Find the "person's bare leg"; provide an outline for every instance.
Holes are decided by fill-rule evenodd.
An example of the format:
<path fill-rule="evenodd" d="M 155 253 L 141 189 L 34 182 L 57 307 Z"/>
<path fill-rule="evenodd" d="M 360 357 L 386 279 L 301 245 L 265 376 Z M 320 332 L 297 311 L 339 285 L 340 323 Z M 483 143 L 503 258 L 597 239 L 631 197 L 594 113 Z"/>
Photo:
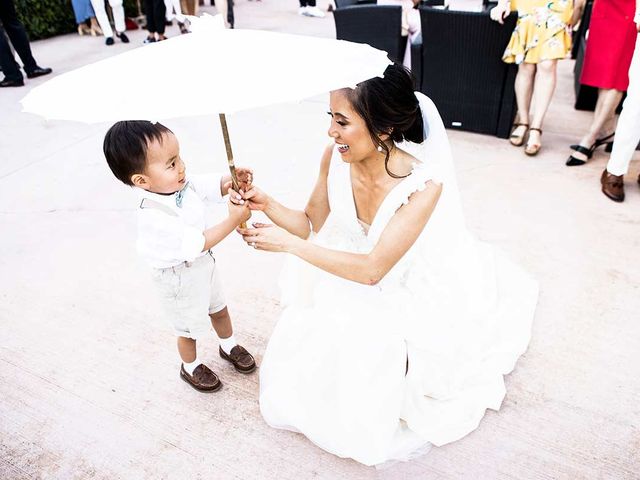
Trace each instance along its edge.
<path fill-rule="evenodd" d="M 212 325 L 217 334 L 219 338 L 228 338 L 233 334 L 233 330 L 231 320 L 228 311 L 227 306 L 224 309 L 216 313 L 210 315 Z"/>
<path fill-rule="evenodd" d="M 90 27 L 91 31 L 98 35 L 102 35 L 103 33 L 96 18 L 97 17 L 90 17 Z"/>
<path fill-rule="evenodd" d="M 184 363 L 192 363 L 196 358 L 196 341 L 190 338 L 178 336 L 177 339 L 177 345 L 180 357 Z"/>
<path fill-rule="evenodd" d="M 519 65 L 515 81 L 515 92 L 518 112 L 517 114 L 516 123 L 529 124 L 529 114 L 533 90 L 534 80 L 536 72 L 536 64 L 523 63 Z M 523 136 L 526 132 L 526 127 L 522 126 L 514 128 L 513 135 L 518 136 Z"/>
<path fill-rule="evenodd" d="M 622 97 L 623 92 L 613 89 L 600 89 L 593 119 L 588 131 L 580 141 L 580 145 L 586 148 L 590 148 L 600 136 L 609 134 L 613 132 L 613 125 L 615 118 L 615 111 Z M 573 152 L 572 156 L 578 160 L 587 161 L 588 159 L 585 154 L 578 152 Z M 611 128 L 610 130 L 605 130 L 605 126 Z"/>
<path fill-rule="evenodd" d="M 540 62 L 537 66 L 537 71 L 535 81 L 535 92 L 532 118 L 530 124 L 530 128 L 535 128 L 542 129 L 542 124 L 555 89 L 556 83 L 556 74 L 557 60 L 547 60 Z M 534 148 L 541 145 L 541 141 L 540 132 L 534 130 L 530 132 L 527 147 Z"/>

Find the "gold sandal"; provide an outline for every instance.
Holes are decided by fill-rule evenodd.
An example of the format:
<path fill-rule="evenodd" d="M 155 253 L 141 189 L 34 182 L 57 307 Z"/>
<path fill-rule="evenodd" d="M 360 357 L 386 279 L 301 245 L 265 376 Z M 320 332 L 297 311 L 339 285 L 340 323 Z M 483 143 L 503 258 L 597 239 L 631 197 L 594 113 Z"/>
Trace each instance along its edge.
<path fill-rule="evenodd" d="M 527 144 L 524 150 L 526 155 L 533 156 L 537 155 L 541 148 L 541 142 L 540 144 L 536 144 L 530 145 L 527 141 Z M 539 133 L 541 137 L 542 134 L 542 129 L 533 127 L 529 129 L 529 132 L 534 131 L 540 132 Z"/>
<path fill-rule="evenodd" d="M 527 133 L 529 125 L 524 123 L 514 123 L 513 126 L 514 128 L 509 138 L 511 144 L 518 147 L 523 145 L 525 137 Z M 525 127 L 524 132 L 520 135 L 515 135 L 513 132 L 519 127 Z"/>

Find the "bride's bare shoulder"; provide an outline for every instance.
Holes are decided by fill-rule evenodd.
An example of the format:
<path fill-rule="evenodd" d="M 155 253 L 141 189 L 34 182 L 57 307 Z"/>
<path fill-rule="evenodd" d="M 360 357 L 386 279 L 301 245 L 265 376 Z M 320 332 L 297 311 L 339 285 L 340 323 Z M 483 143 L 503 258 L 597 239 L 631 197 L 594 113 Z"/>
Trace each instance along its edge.
<path fill-rule="evenodd" d="M 410 153 L 406 151 L 399 148 L 400 154 L 400 162 L 404 171 L 411 172 L 416 165 L 420 165 L 424 163 Z"/>

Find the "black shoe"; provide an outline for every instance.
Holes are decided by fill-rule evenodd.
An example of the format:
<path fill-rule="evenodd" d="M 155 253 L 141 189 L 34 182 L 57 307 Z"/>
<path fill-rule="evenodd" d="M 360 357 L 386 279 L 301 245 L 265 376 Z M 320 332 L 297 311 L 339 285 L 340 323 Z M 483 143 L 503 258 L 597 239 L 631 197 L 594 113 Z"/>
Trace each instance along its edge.
<path fill-rule="evenodd" d="M 130 41 L 124 32 L 123 33 L 117 34 L 118 38 L 124 43 L 129 43 Z"/>
<path fill-rule="evenodd" d="M 13 80 L 7 79 L 5 78 L 4 80 L 0 81 L 0 88 L 7 87 L 19 87 L 24 86 L 24 82 L 23 79 Z"/>
<path fill-rule="evenodd" d="M 613 142 L 612 138 L 614 137 L 615 133 L 615 132 L 611 133 L 611 134 L 601 138 L 597 139 L 596 140 L 594 144 L 595 148 L 597 148 L 602 145 L 606 145 L 605 150 L 607 152 L 611 152 L 611 147 L 612 149 Z M 572 145 L 569 147 L 573 150 L 577 150 L 580 145 L 576 144 Z"/>
<path fill-rule="evenodd" d="M 566 166 L 580 166 L 585 164 L 588 159 L 591 159 L 596 148 L 595 144 L 589 148 L 578 145 L 575 151 L 582 154 L 586 156 L 587 160 L 584 160 L 575 157 L 572 153 L 565 162 Z"/>
<path fill-rule="evenodd" d="M 144 44 L 155 43 L 156 41 L 155 37 L 147 37 L 143 42 Z"/>
<path fill-rule="evenodd" d="M 47 68 L 37 67 L 33 70 L 28 72 L 26 72 L 27 78 L 31 79 L 34 78 L 46 75 L 52 73 L 52 68 Z"/>
<path fill-rule="evenodd" d="M 613 142 L 609 140 L 614 136 L 615 132 L 606 137 L 596 140 L 592 146 L 588 148 L 581 145 L 572 145 L 569 147 L 577 152 L 582 154 L 586 156 L 588 160 L 592 158 L 593 154 L 598 147 L 602 145 L 606 145 L 605 150 L 607 152 L 611 152 Z M 568 157 L 567 162 L 565 162 L 567 166 L 580 166 L 585 164 L 587 160 L 577 159 L 573 154 Z"/>
<path fill-rule="evenodd" d="M 107 37 L 105 41 L 105 43 L 107 46 L 111 46 L 114 45 L 115 42 L 113 37 Z"/>

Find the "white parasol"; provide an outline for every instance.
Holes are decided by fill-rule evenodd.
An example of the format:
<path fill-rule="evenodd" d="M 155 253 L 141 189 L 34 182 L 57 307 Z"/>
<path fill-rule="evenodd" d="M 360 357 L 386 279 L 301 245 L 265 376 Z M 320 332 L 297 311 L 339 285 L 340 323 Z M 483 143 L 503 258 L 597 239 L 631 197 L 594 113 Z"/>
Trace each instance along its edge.
<path fill-rule="evenodd" d="M 124 120 L 155 120 L 209 114 L 219 114 L 230 168 L 235 188 L 237 184 L 225 114 L 279 103 L 297 101 L 340 88 L 351 87 L 367 79 L 382 75 L 390 63 L 385 52 L 366 45 L 339 40 L 252 30 L 225 29 L 220 16 L 192 17 L 192 33 L 141 47 L 58 76 L 35 88 L 22 101 L 23 111 L 39 115 L 47 119 L 68 120 L 89 123 Z M 79 92 L 93 92 L 90 102 Z"/>

